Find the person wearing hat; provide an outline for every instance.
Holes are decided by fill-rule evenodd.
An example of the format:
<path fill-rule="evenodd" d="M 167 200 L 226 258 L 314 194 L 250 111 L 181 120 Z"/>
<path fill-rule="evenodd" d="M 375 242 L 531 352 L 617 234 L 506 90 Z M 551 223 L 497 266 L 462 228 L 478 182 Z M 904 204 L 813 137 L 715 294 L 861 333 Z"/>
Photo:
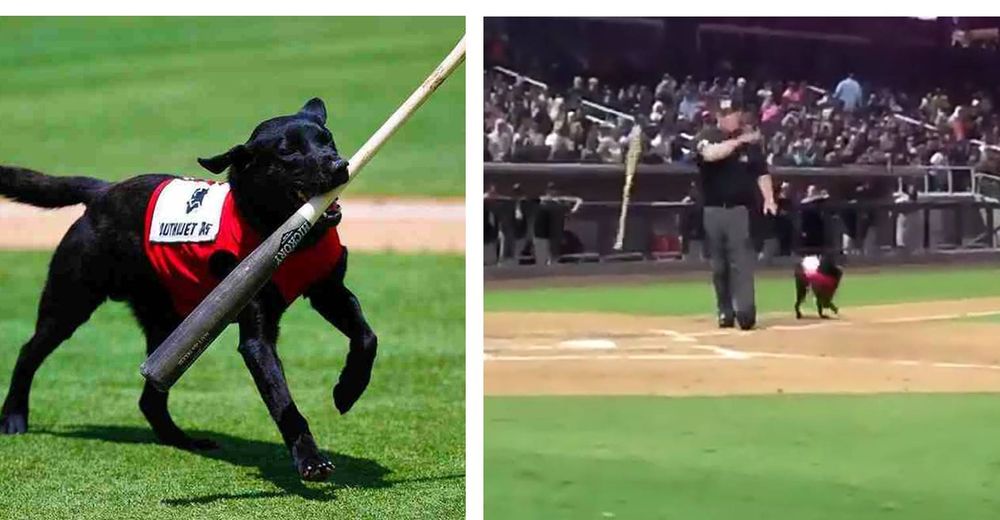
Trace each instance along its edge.
<path fill-rule="evenodd" d="M 771 216 L 776 213 L 772 181 L 769 174 L 759 131 L 745 124 L 742 106 L 723 101 L 716 113 L 717 125 L 705 128 L 694 139 L 701 188 L 706 246 L 710 256 L 716 295 L 719 326 L 723 328 L 733 327 L 736 322 L 744 331 L 753 328 L 756 322 L 754 275 L 755 254 L 750 233 L 750 222 L 753 212 L 760 211 L 759 196 L 763 199 L 763 212 Z"/>

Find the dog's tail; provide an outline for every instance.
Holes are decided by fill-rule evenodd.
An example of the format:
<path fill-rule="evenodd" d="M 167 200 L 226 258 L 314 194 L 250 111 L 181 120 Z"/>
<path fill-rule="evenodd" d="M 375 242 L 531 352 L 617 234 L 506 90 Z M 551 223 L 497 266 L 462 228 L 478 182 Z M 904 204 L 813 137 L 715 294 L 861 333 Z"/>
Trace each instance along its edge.
<path fill-rule="evenodd" d="M 90 202 L 110 183 L 97 179 L 79 176 L 73 177 L 52 176 L 24 168 L 0 166 L 0 194 L 16 201 L 44 208 L 55 208 Z"/>

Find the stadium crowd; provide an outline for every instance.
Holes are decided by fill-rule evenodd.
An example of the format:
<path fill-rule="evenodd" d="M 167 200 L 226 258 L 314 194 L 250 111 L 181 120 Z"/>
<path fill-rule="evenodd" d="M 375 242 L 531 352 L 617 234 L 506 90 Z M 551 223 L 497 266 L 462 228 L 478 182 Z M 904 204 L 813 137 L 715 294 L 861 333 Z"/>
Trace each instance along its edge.
<path fill-rule="evenodd" d="M 643 163 L 691 161 L 689 138 L 713 122 L 711 114 L 721 104 L 737 104 L 753 115 L 764 134 L 769 163 L 781 166 L 836 166 L 845 164 L 971 166 L 998 174 L 995 153 L 973 141 L 997 144 L 1000 137 L 1000 118 L 990 93 L 982 89 L 960 98 L 940 89 L 925 93 L 909 92 L 902 88 L 872 87 L 849 75 L 836 85 L 816 86 L 803 81 L 772 80 L 756 83 L 745 78 L 723 77 L 706 80 L 664 74 L 657 85 L 612 86 L 596 78 L 575 77 L 570 86 L 561 90 L 490 69 L 485 77 L 485 160 L 503 162 L 550 162 L 621 163 L 625 155 L 628 135 L 634 123 L 643 128 Z M 593 108 L 587 101 L 630 115 L 631 119 Z"/>

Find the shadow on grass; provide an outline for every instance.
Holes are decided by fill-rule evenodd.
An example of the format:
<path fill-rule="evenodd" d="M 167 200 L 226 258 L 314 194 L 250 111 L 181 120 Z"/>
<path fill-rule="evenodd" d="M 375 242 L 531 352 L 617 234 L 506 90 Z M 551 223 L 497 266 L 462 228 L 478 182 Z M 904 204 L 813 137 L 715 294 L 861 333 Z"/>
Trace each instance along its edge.
<path fill-rule="evenodd" d="M 244 467 L 257 468 L 260 478 L 278 487 L 282 491 L 257 491 L 235 494 L 216 494 L 201 496 L 162 499 L 161 503 L 171 506 L 201 505 L 223 500 L 233 500 L 297 496 L 307 500 L 328 501 L 336 499 L 336 488 L 347 487 L 373 489 L 387 488 L 402 482 L 411 482 L 445 480 L 464 477 L 464 474 L 390 481 L 386 479 L 389 469 L 373 460 L 340 454 L 327 454 L 336 467 L 327 483 L 303 483 L 294 469 L 286 447 L 278 443 L 244 439 L 214 432 L 198 431 L 188 431 L 192 436 L 210 438 L 219 443 L 220 448 L 215 450 L 189 452 L 196 455 Z M 60 437 L 106 441 L 129 444 L 158 444 L 152 432 L 144 427 L 82 425 L 71 427 L 67 430 L 37 432 Z"/>

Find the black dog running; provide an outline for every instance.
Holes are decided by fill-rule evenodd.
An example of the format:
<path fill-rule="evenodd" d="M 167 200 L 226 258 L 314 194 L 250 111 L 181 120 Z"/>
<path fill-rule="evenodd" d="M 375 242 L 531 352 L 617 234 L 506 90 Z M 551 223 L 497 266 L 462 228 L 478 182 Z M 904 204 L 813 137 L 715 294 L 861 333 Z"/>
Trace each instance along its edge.
<path fill-rule="evenodd" d="M 21 349 L 0 414 L 0 434 L 19 434 L 28 430 L 29 394 L 33 377 L 45 358 L 90 317 L 93 311 L 107 299 L 128 302 L 145 334 L 147 355 L 184 319 L 146 253 L 146 208 L 155 190 L 176 176 L 144 175 L 113 184 L 87 177 L 53 177 L 23 168 L 0 167 L 0 193 L 17 201 L 48 208 L 84 203 L 87 211 L 71 227 L 55 251 L 41 300 L 35 334 Z M 198 163 L 216 174 L 227 170 L 233 205 L 252 235 L 268 236 L 310 197 L 328 191 L 348 180 L 346 161 L 341 158 L 326 124 L 327 112 L 322 100 L 312 99 L 296 114 L 269 119 L 258 125 L 247 142 Z M 276 348 L 279 322 L 289 302 L 272 280 L 239 315 L 239 350 L 290 452 L 299 475 L 306 480 L 326 480 L 334 466 L 320 453 L 307 423 L 290 396 Z M 349 353 L 334 392 L 335 406 L 345 414 L 367 388 L 376 355 L 377 337 L 364 318 L 359 301 L 344 284 L 348 253 L 345 248 L 323 278 L 311 283 L 300 291 L 317 311 L 349 339 Z M 138 404 L 160 442 L 185 449 L 215 449 L 214 441 L 189 437 L 174 421 L 167 408 L 168 396 L 146 383 Z M 314 226 L 293 256 L 329 239 L 341 217 L 336 209 L 327 212 Z M 212 255 L 206 267 L 216 285 L 241 259 L 227 250 Z"/>

